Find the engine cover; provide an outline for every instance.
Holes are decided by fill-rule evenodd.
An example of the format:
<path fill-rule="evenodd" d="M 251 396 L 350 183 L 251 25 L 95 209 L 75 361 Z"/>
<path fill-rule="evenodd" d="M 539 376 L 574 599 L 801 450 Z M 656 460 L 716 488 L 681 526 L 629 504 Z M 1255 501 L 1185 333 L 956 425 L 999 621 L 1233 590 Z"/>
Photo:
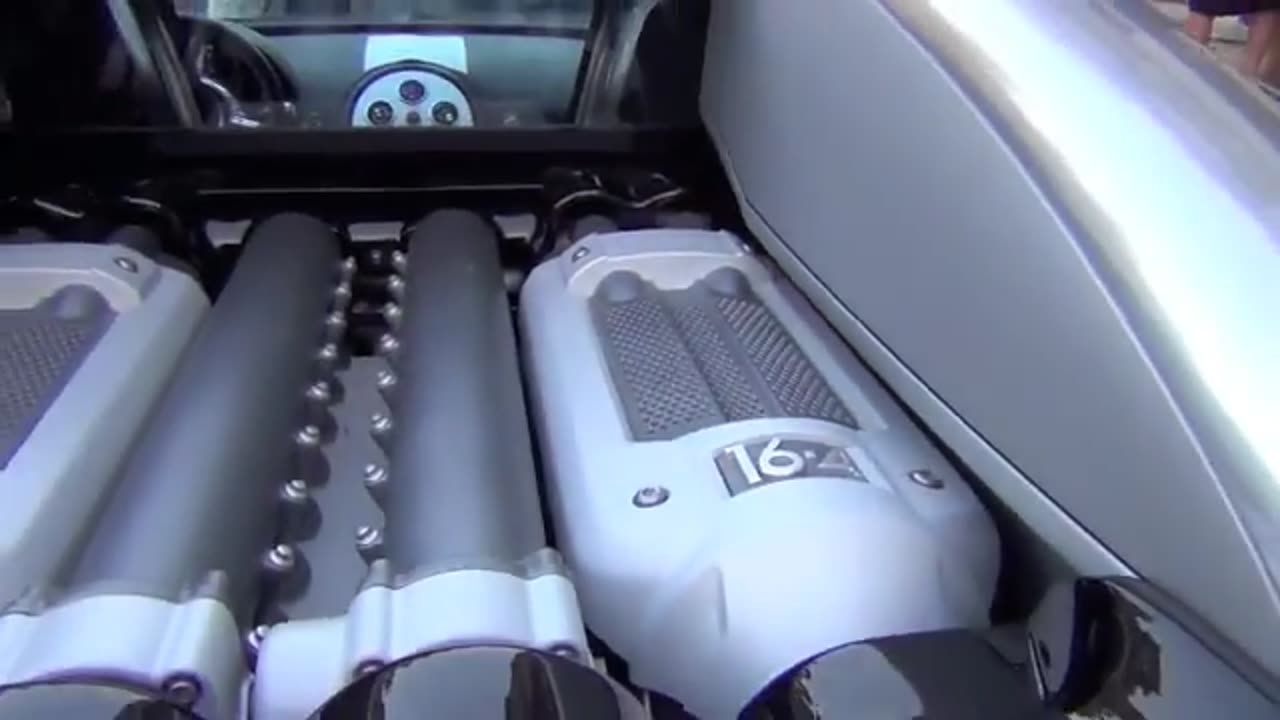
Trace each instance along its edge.
<path fill-rule="evenodd" d="M 534 271 L 523 290 L 520 314 L 535 417 L 538 422 L 557 542 L 573 572 L 588 627 L 628 662 L 634 682 L 675 698 L 700 718 L 734 717 L 768 683 L 797 664 L 842 644 L 883 636 L 986 624 L 998 568 L 998 540 L 992 523 L 972 492 L 881 386 L 769 263 L 754 256 L 731 234 L 692 230 L 659 230 L 591 235 Z"/>
<path fill-rule="evenodd" d="M 6 606 L 29 588 L 46 583 L 68 560 L 77 539 L 103 503 L 121 463 L 209 304 L 194 280 L 123 246 L 53 243 L 0 246 L 0 486 L 5 489 L 0 505 L 0 607 Z"/>

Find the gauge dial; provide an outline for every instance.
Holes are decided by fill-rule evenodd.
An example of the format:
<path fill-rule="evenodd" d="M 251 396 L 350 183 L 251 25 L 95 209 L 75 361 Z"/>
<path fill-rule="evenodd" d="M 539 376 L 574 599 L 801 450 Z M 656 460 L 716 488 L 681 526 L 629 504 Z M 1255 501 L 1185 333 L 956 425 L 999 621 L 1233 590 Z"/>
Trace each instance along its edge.
<path fill-rule="evenodd" d="M 376 126 L 388 125 L 394 118 L 394 110 L 390 103 L 383 101 L 378 101 L 369 106 L 367 116 L 370 123 Z"/>
<path fill-rule="evenodd" d="M 399 94 L 402 100 L 408 104 L 413 105 L 419 104 L 426 97 L 426 88 L 420 81 L 412 79 L 402 83 L 399 88 Z"/>
<path fill-rule="evenodd" d="M 439 125 L 452 126 L 458 121 L 459 113 L 457 106 L 452 103 L 446 101 L 442 101 L 433 106 L 431 112 L 433 120 Z"/>

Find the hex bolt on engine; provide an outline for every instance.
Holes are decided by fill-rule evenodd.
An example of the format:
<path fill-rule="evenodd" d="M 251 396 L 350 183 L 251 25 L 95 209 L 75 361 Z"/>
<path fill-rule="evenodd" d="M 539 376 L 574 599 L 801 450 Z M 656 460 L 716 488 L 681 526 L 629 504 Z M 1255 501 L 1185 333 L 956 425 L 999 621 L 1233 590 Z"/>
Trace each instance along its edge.
<path fill-rule="evenodd" d="M 253 667 L 255 664 L 262 645 L 269 630 L 269 626 L 264 624 L 259 624 L 246 632 L 244 641 L 246 658 L 249 666 Z"/>
<path fill-rule="evenodd" d="M 303 558 L 293 545 L 286 543 L 279 543 L 271 548 L 263 555 L 262 564 L 266 574 L 264 582 L 268 597 L 273 597 L 277 600 L 295 597 L 305 586 L 308 580 Z"/>
<path fill-rule="evenodd" d="M 386 288 L 390 296 L 397 301 L 403 301 L 406 285 L 404 279 L 398 275 L 391 275 L 386 282 Z"/>
<path fill-rule="evenodd" d="M 332 400 L 332 387 L 328 381 L 320 380 L 309 386 L 306 392 L 306 398 L 311 402 L 323 405 L 329 404 Z"/>
<path fill-rule="evenodd" d="M 347 319 L 344 311 L 338 310 L 334 310 L 327 315 L 325 319 L 325 326 L 326 336 L 329 342 L 337 343 L 345 336 L 347 328 Z"/>
<path fill-rule="evenodd" d="M 393 329 L 398 329 L 403 318 L 403 310 L 400 305 L 394 302 L 388 302 L 381 308 L 381 314 L 388 324 Z"/>
<path fill-rule="evenodd" d="M 908 474 L 908 478 L 914 483 L 922 487 L 932 490 L 941 490 L 945 485 L 944 480 L 935 473 L 926 469 L 912 471 Z"/>
<path fill-rule="evenodd" d="M 322 433 L 318 425 L 308 424 L 296 431 L 294 438 L 296 444 L 301 448 L 314 448 L 320 445 L 322 438 Z"/>
<path fill-rule="evenodd" d="M 189 708 L 195 705 L 201 695 L 201 686 L 197 679 L 187 675 L 175 675 L 165 680 L 162 685 L 162 691 L 166 700 L 173 704 L 183 708 Z"/>
<path fill-rule="evenodd" d="M 338 266 L 338 273 L 340 278 L 344 280 L 350 280 L 355 274 L 358 269 L 358 264 L 354 256 L 349 256 L 341 260 Z"/>
<path fill-rule="evenodd" d="M 293 541 L 310 538 L 318 528 L 318 510 L 313 503 L 308 485 L 304 480 L 295 478 L 283 484 L 279 494 L 281 505 L 281 524 L 280 531 L 281 537 Z"/>
<path fill-rule="evenodd" d="M 557 656 L 576 661 L 579 657 L 579 653 L 576 647 L 568 643 L 558 643 L 553 645 L 549 648 L 549 652 Z"/>
<path fill-rule="evenodd" d="M 389 478 L 389 473 L 385 466 L 374 463 L 368 463 L 363 470 L 363 482 L 366 489 L 376 502 L 381 503 L 385 495 L 386 488 Z"/>
<path fill-rule="evenodd" d="M 308 421 L 308 425 L 319 428 L 330 423 L 329 407 L 333 400 L 333 391 L 332 386 L 327 380 L 318 380 L 310 385 L 305 392 L 306 404 L 306 414 Z"/>
<path fill-rule="evenodd" d="M 358 663 L 353 673 L 353 679 L 358 679 L 379 672 L 384 666 L 384 662 L 377 660 L 365 660 Z"/>
<path fill-rule="evenodd" d="M 274 546 L 265 553 L 263 559 L 264 566 L 268 571 L 282 576 L 291 573 L 297 565 L 297 554 L 292 545 L 281 543 Z"/>
<path fill-rule="evenodd" d="M 289 505 L 305 505 L 311 497 L 307 483 L 301 479 L 292 479 L 282 485 L 280 496 L 282 501 Z"/>
<path fill-rule="evenodd" d="M 391 255 L 391 264 L 396 273 L 403 274 L 407 269 L 407 265 L 408 259 L 406 253 L 400 250 L 394 250 Z"/>
<path fill-rule="evenodd" d="M 370 425 L 370 433 L 379 446 L 385 451 L 388 449 L 390 437 L 394 429 L 394 424 L 390 416 L 384 413 L 375 413 L 371 416 Z"/>
<path fill-rule="evenodd" d="M 377 352 L 380 356 L 393 361 L 396 357 L 400 348 L 400 342 L 396 336 L 390 333 L 386 333 L 379 338 L 377 346 Z"/>
<path fill-rule="evenodd" d="M 394 390 L 398 382 L 398 378 L 394 371 L 387 369 L 383 369 L 377 373 L 375 382 L 377 389 L 385 396 L 389 393 Z"/>
<path fill-rule="evenodd" d="M 641 489 L 634 494 L 632 501 L 633 505 L 640 508 L 650 508 L 658 506 L 666 502 L 670 496 L 670 491 L 664 487 L 658 486 L 649 486 Z"/>
<path fill-rule="evenodd" d="M 349 280 L 343 279 L 335 287 L 332 294 L 331 309 L 336 312 L 344 312 L 349 306 L 353 297 L 353 292 L 351 284 Z"/>
<path fill-rule="evenodd" d="M 367 563 L 371 563 L 383 557 L 383 545 L 384 537 L 381 529 L 368 525 L 358 527 L 355 535 L 357 551 Z"/>
<path fill-rule="evenodd" d="M 337 367 L 340 354 L 337 344 L 330 342 L 326 342 L 317 352 L 316 358 L 317 362 L 317 374 L 324 376 L 329 376 L 333 374 Z"/>

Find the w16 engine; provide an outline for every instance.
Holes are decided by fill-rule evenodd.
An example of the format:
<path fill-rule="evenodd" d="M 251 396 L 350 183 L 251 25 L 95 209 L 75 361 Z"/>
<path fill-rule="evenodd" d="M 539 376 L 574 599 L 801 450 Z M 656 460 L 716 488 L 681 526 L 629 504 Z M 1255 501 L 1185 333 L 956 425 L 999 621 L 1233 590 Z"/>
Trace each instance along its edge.
<path fill-rule="evenodd" d="M 700 718 L 732 717 L 786 670 L 833 647 L 876 637 L 986 624 L 998 568 L 998 539 L 978 499 L 890 397 L 785 281 L 730 234 L 703 231 L 655 230 L 588 236 L 531 275 L 523 290 L 520 317 L 557 543 L 573 573 L 587 626 L 628 664 L 632 681 L 672 697 Z"/>

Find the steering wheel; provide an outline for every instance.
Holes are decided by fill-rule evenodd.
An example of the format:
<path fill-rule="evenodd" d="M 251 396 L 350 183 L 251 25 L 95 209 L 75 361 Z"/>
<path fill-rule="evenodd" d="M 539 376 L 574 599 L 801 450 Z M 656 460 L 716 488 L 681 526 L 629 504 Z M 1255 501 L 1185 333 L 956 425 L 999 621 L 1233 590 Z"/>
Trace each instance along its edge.
<path fill-rule="evenodd" d="M 127 54 L 150 105 L 159 118 L 189 128 L 199 127 L 202 117 L 188 76 L 169 30 L 172 21 L 176 19 L 172 6 L 160 0 L 107 0 L 107 7 Z"/>

